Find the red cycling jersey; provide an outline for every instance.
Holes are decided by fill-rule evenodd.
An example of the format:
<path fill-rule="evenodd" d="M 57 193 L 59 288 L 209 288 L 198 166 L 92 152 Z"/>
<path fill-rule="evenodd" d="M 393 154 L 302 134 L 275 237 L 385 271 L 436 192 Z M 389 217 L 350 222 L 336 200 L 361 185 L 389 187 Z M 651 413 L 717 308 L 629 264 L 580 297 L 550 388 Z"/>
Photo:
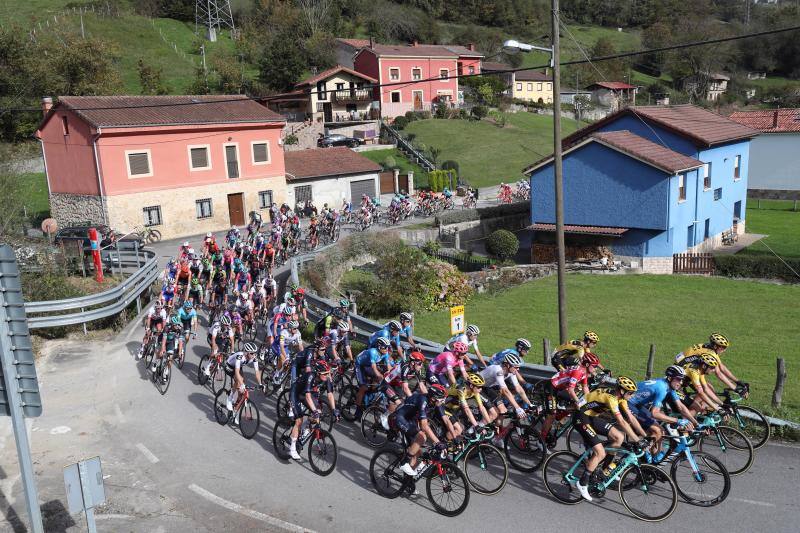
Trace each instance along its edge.
<path fill-rule="evenodd" d="M 574 388 L 577 384 L 588 385 L 588 377 L 584 367 L 581 366 L 561 370 L 550 379 L 553 389 L 558 390 L 564 390 Z"/>

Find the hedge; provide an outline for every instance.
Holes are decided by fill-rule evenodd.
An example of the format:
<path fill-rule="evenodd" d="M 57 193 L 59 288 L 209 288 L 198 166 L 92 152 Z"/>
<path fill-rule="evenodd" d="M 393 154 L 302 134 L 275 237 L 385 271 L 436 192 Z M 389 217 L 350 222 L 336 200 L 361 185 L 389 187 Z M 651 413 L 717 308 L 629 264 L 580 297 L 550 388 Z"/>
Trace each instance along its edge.
<path fill-rule="evenodd" d="M 446 225 L 476 220 L 488 219 L 521 214 L 530 212 L 530 203 L 526 201 L 509 204 L 503 204 L 495 206 L 472 209 L 452 210 L 443 212 L 436 216 L 435 221 L 435 225 Z"/>
<path fill-rule="evenodd" d="M 739 278 L 753 278 L 778 279 L 792 283 L 800 283 L 800 279 L 791 271 L 789 267 L 800 274 L 800 259 L 785 259 L 785 264 L 779 257 L 739 255 L 714 255 L 716 274 L 724 276 Z"/>

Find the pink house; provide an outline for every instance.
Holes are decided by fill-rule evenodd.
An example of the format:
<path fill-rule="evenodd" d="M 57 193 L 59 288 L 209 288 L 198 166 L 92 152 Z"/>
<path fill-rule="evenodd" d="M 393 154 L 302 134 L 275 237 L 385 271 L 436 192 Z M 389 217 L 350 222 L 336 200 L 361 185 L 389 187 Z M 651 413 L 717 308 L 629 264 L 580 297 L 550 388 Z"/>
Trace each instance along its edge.
<path fill-rule="evenodd" d="M 363 74 L 377 79 L 382 86 L 373 90 L 373 98 L 380 103 L 382 116 L 391 118 L 404 114 L 408 111 L 431 110 L 432 104 L 443 103 L 453 105 L 460 103 L 459 88 L 457 75 L 480 74 L 482 55 L 470 47 L 451 45 L 422 45 L 415 43 L 411 45 L 389 45 L 375 44 L 361 48 L 354 56 L 354 69 Z"/>
<path fill-rule="evenodd" d="M 285 119 L 243 95 L 217 96 L 132 96 L 60 97 L 54 106 L 49 97 L 43 100 L 44 119 L 36 132 L 43 150 L 52 214 L 61 226 L 86 222 L 103 223 L 123 232 L 142 226 L 156 226 L 165 238 L 194 234 L 245 224 L 248 212 L 267 208 L 273 202 L 284 202 L 286 194 L 285 170 L 280 137 Z"/>

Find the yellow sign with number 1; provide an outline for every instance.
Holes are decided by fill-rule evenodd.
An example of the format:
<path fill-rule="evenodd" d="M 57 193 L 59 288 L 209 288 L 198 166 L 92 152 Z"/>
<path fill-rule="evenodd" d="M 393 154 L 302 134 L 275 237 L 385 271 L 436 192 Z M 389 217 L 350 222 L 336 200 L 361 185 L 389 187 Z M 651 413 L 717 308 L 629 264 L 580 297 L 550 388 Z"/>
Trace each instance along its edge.
<path fill-rule="evenodd" d="M 451 335 L 455 335 L 459 333 L 463 333 L 465 330 L 464 305 L 456 306 L 450 308 L 450 315 Z"/>

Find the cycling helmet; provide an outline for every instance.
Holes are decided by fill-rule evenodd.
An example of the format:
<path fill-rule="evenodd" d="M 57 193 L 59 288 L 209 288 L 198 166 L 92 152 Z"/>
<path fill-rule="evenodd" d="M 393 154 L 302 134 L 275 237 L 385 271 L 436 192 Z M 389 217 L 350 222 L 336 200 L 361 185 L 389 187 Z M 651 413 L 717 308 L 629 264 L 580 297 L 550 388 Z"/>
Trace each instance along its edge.
<path fill-rule="evenodd" d="M 185 301 L 183 305 L 184 308 L 188 310 L 192 309 L 193 307 L 193 305 L 191 301 Z"/>
<path fill-rule="evenodd" d="M 188 248 L 190 244 L 189 241 L 184 241 L 183 246 L 184 248 Z"/>
<path fill-rule="evenodd" d="M 398 330 L 398 332 L 401 328 L 401 324 L 398 321 L 394 320 L 390 320 L 387 324 L 390 330 Z"/>
<path fill-rule="evenodd" d="M 249 353 L 254 353 L 258 351 L 258 349 L 255 343 L 251 342 L 246 342 L 243 348 L 243 351 Z"/>
<path fill-rule="evenodd" d="M 181 325 L 181 321 L 177 315 L 173 315 L 171 318 L 171 324 L 174 325 Z"/>
<path fill-rule="evenodd" d="M 342 321 L 337 323 L 337 329 L 342 332 L 346 332 L 349 331 L 349 327 L 347 323 L 347 322 Z"/>
<path fill-rule="evenodd" d="M 576 366 L 580 363 L 579 362 L 578 358 L 573 355 L 568 355 L 562 358 L 562 362 L 565 367 L 571 367 Z"/>
<path fill-rule="evenodd" d="M 413 318 L 412 314 L 408 312 L 404 312 L 399 315 L 400 322 L 401 321 L 411 321 Z"/>
<path fill-rule="evenodd" d="M 289 286 L 292 291 L 295 291 L 298 287 L 298 285 L 296 283 L 292 282 Z"/>
<path fill-rule="evenodd" d="M 342 307 L 349 308 L 350 305 L 350 301 L 347 299 L 340 299 L 339 302 L 339 306 Z"/>
<path fill-rule="evenodd" d="M 249 293 L 247 292 L 242 292 L 241 294 L 241 298 L 243 301 L 247 301 L 249 298 Z"/>
<path fill-rule="evenodd" d="M 229 316 L 225 315 L 223 315 L 220 320 L 221 324 L 225 326 L 230 326 L 232 322 L 231 318 Z"/>
<path fill-rule="evenodd" d="M 305 290 L 303 288 L 299 288 L 295 291 L 297 295 L 301 295 L 301 296 L 305 294 Z"/>
<path fill-rule="evenodd" d="M 476 336 L 480 334 L 480 329 L 475 325 L 468 325 L 466 329 L 466 333 L 476 335 Z"/>
<path fill-rule="evenodd" d="M 296 300 L 292 297 L 288 297 L 285 302 L 287 306 L 292 307 L 294 307 L 296 304 Z"/>
<path fill-rule="evenodd" d="M 637 386 L 635 382 L 630 378 L 626 376 L 619 376 L 617 379 L 617 387 L 621 390 L 627 392 L 637 392 Z"/>
<path fill-rule="evenodd" d="M 685 377 L 685 372 L 684 368 L 678 365 L 670 365 L 665 371 L 665 377 L 669 380 L 673 379 L 678 377 L 683 378 Z"/>
<path fill-rule="evenodd" d="M 509 353 L 504 357 L 503 363 L 507 364 L 513 367 L 520 367 L 522 363 L 520 356 L 514 353 Z"/>
<path fill-rule="evenodd" d="M 599 358 L 594 354 L 590 352 L 585 352 L 584 357 L 583 355 L 582 361 L 585 366 L 599 366 L 600 362 Z"/>
<path fill-rule="evenodd" d="M 390 346 L 390 342 L 387 338 L 379 337 L 375 342 L 376 348 L 387 348 L 387 350 Z"/>
<path fill-rule="evenodd" d="M 594 331 L 588 330 L 584 332 L 584 340 L 596 343 L 600 342 L 599 341 L 599 337 Z"/>
<path fill-rule="evenodd" d="M 338 319 L 344 319 L 345 315 L 343 311 L 339 308 L 335 308 L 332 313 L 333 316 Z"/>
<path fill-rule="evenodd" d="M 325 374 L 330 372 L 330 366 L 325 360 L 319 359 L 314 362 L 313 366 L 314 370 L 317 374 Z"/>
<path fill-rule="evenodd" d="M 156 309 L 162 309 L 163 307 L 163 303 L 159 300 L 155 302 L 154 307 Z"/>
<path fill-rule="evenodd" d="M 463 354 L 468 352 L 468 347 L 465 343 L 458 341 L 452 344 L 452 351 L 455 353 L 459 353 Z"/>
<path fill-rule="evenodd" d="M 268 250 L 272 250 L 273 248 L 273 246 L 271 242 L 269 243 L 267 243 L 266 247 Z"/>
<path fill-rule="evenodd" d="M 705 364 L 710 368 L 714 368 L 718 366 L 718 361 L 716 357 L 710 352 L 703 352 L 699 354 L 700 358 L 700 361 Z"/>
<path fill-rule="evenodd" d="M 428 398 L 435 400 L 441 400 L 447 396 L 447 391 L 444 386 L 438 384 L 433 384 L 429 387 L 428 392 Z"/>
<path fill-rule="evenodd" d="M 421 352 L 417 351 L 414 351 L 410 353 L 409 358 L 411 362 L 417 361 L 418 362 L 422 362 L 426 361 L 424 356 Z"/>
<path fill-rule="evenodd" d="M 211 238 L 213 236 L 211 232 L 207 232 L 206 236 L 207 238 Z"/>
<path fill-rule="evenodd" d="M 529 340 L 522 338 L 518 338 L 515 343 L 515 347 L 520 350 L 524 350 L 528 351 L 530 350 L 532 345 L 531 344 Z"/>
<path fill-rule="evenodd" d="M 188 255 L 193 259 L 197 259 L 196 254 L 194 248 L 192 248 L 190 247 L 187 251 Z"/>
<path fill-rule="evenodd" d="M 288 329 L 297 329 L 299 328 L 299 324 L 298 321 L 288 321 L 286 325 Z"/>
<path fill-rule="evenodd" d="M 727 338 L 723 335 L 719 333 L 712 333 L 710 336 L 709 341 L 711 345 L 728 348 L 729 342 Z"/>
<path fill-rule="evenodd" d="M 468 380 L 471 385 L 478 387 L 483 387 L 485 384 L 485 380 L 480 374 L 476 373 L 468 373 Z"/>
<path fill-rule="evenodd" d="M 314 345 L 317 348 L 325 348 L 330 345 L 330 337 L 326 336 L 315 340 Z"/>

